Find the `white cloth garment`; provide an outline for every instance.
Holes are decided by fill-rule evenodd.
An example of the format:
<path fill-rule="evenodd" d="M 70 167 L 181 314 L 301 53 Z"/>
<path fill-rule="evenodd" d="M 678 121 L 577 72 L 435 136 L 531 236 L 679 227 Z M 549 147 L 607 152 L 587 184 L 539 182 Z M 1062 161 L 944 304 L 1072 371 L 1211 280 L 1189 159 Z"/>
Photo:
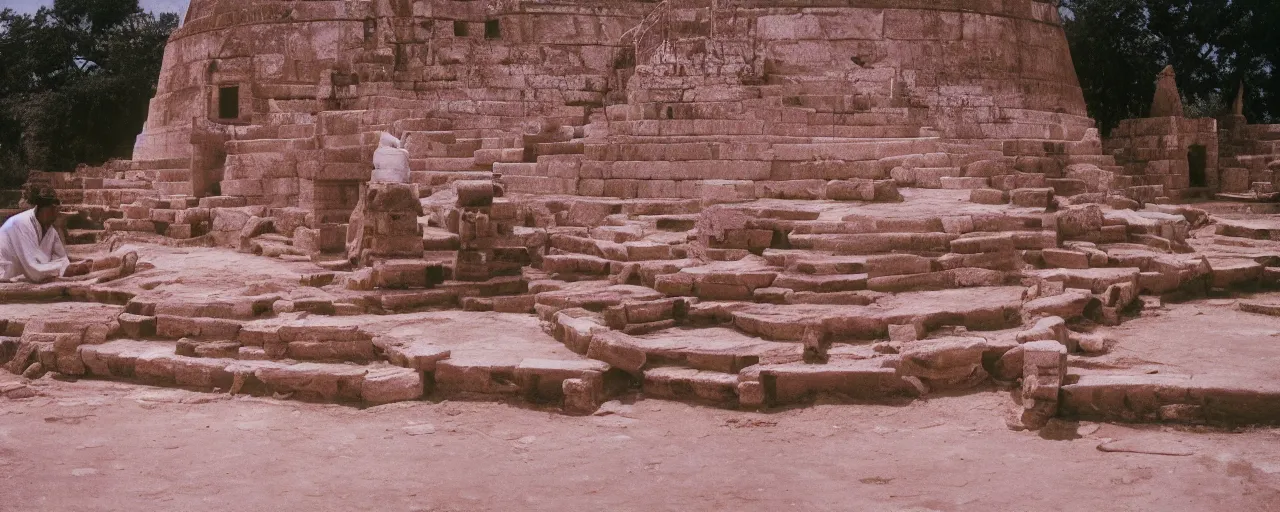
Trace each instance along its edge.
<path fill-rule="evenodd" d="M 380 137 L 379 148 L 374 152 L 373 159 L 374 170 L 370 181 L 375 182 L 406 183 L 409 181 L 409 154 L 407 150 L 400 148 L 401 144 L 398 139 L 384 132 Z"/>
<path fill-rule="evenodd" d="M 70 263 L 59 234 L 52 226 L 42 234 L 33 208 L 9 218 L 0 228 L 0 282 L 9 282 L 23 278 L 32 282 L 41 282 L 61 276 Z"/>

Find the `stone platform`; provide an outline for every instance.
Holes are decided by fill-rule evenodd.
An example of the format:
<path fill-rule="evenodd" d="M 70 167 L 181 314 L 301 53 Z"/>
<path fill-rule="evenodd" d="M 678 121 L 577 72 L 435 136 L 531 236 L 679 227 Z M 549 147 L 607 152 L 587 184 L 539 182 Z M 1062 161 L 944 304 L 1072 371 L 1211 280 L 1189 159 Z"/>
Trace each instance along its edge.
<path fill-rule="evenodd" d="M 970 392 L 1022 385 L 1020 405 L 1011 405 L 1010 426 L 1033 429 L 1054 414 L 1136 421 L 1275 423 L 1273 380 L 1247 326 L 1266 329 L 1271 295 L 1249 296 L 1278 285 L 1280 249 L 1257 229 L 1271 220 L 1220 219 L 1190 207 L 1153 205 L 1137 210 L 1076 196 L 1040 207 L 974 202 L 971 191 L 905 188 L 899 202 L 765 199 L 703 207 L 691 201 L 512 195 L 494 198 L 487 215 L 521 220 L 492 234 L 494 242 L 536 255 L 511 281 L 452 281 L 452 251 L 426 252 L 443 267 L 444 280 L 424 289 L 359 287 L 367 270 L 345 270 L 288 256 L 149 243 L 137 236 L 113 235 L 142 254 L 143 271 L 119 281 L 0 285 L 5 336 L 0 354 L 9 370 L 34 376 L 49 372 L 215 391 L 358 403 L 461 397 L 516 400 L 585 414 L 610 397 L 636 389 L 646 396 L 728 407 L 767 408 L 827 399 L 895 403 L 939 393 Z M 1223 296 L 1241 302 L 1217 331 L 1242 333 L 1207 353 L 1175 324 L 1139 328 L 1150 316 L 1224 307 Z M 436 244 L 455 198 L 449 193 L 422 199 L 424 248 Z M 1151 389 L 1174 389 L 1180 395 L 1138 407 L 1134 397 Z M 94 254 L 114 243 L 71 246 L 76 254 Z"/>

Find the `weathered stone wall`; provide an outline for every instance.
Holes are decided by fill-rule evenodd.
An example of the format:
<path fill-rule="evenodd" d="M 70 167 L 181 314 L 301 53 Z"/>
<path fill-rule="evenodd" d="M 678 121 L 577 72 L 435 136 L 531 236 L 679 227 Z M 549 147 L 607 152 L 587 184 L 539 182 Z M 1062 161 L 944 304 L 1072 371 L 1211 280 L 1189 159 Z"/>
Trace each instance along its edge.
<path fill-rule="evenodd" d="M 799 199 L 824 198 L 829 180 L 894 179 L 898 185 L 932 188 L 985 188 L 993 178 L 1023 171 L 1060 179 L 1075 155 L 1100 156 L 1078 83 L 1055 8 L 1044 2 L 813 1 L 800 3 L 703 0 L 661 3 L 627 38 L 629 53 L 621 55 L 606 122 L 601 130 L 589 130 L 581 165 L 558 165 L 546 191 L 570 190 L 582 195 L 621 197 L 691 197 L 727 200 L 773 197 Z M 1096 157 L 1087 163 L 1112 164 Z"/>
<path fill-rule="evenodd" d="M 149 160 L 190 157 L 192 121 L 196 119 L 217 119 L 217 86 L 239 86 L 240 117 L 225 122 L 244 124 L 255 122 L 265 124 L 268 113 L 292 110 L 307 112 L 321 110 L 317 99 L 326 97 L 323 85 L 331 80 L 329 73 L 347 58 L 348 50 L 361 47 L 363 40 L 361 19 L 371 13 L 371 3 L 330 1 L 288 2 L 197 1 L 192 2 L 186 23 L 171 36 L 166 50 L 156 97 L 152 100 L 147 122 L 135 146 L 134 160 Z"/>
<path fill-rule="evenodd" d="M 616 43 L 647 9 L 648 2 L 568 1 L 564 2 L 464 1 L 459 0 L 351 2 L 319 0 L 306 2 L 225 0 L 194 0 L 186 24 L 169 39 L 157 95 L 152 102 L 146 125 L 135 146 L 135 160 L 149 160 L 190 157 L 193 118 L 217 119 L 217 87 L 239 86 L 240 117 L 219 122 L 270 126 L 298 124 L 297 115 L 330 110 L 403 111 L 398 118 L 429 117 L 454 120 L 450 129 L 513 128 L 532 116 L 582 124 L 586 106 L 601 103 Z M 273 134 L 269 130 L 249 136 L 262 139 Z M 487 33 L 489 23 L 496 24 L 498 33 Z"/>
<path fill-rule="evenodd" d="M 1280 124 L 1266 125 L 1252 125 L 1240 114 L 1221 119 L 1219 134 L 1220 147 L 1218 165 L 1221 172 L 1221 192 L 1236 193 L 1251 190 L 1268 193 L 1280 188 Z"/>
<path fill-rule="evenodd" d="M 802 123 L 792 119 L 771 120 L 765 133 L 780 135 L 853 137 L 920 136 L 920 128 L 932 128 L 949 138 L 1080 140 L 1091 126 L 1056 8 L 1052 2 L 955 0 L 944 2 L 913 0 L 816 1 L 793 3 L 742 0 L 723 2 L 704 1 L 665 3 L 638 28 L 634 38 L 636 68 L 627 85 L 628 104 L 642 109 L 643 119 L 661 119 L 668 111 L 677 118 L 731 118 L 733 105 L 696 106 L 692 104 L 771 98 L 783 105 L 813 108 L 819 115 Z"/>
<path fill-rule="evenodd" d="M 1109 166 L 1093 136 L 1056 10 L 1050 2 L 1015 0 L 994 3 L 976 0 L 738 1 L 470 0 L 284 1 L 196 0 L 167 48 L 159 90 L 135 150 L 137 177 L 158 195 L 231 196 L 303 219 L 310 229 L 346 222 L 381 130 L 407 141 L 413 181 L 425 191 L 440 190 L 454 180 L 487 179 L 500 172 L 511 192 L 728 201 L 767 197 L 817 200 L 850 187 L 850 179 L 926 188 L 985 188 L 1004 177 L 1024 172 L 1063 180 L 1065 167 L 1081 162 Z M 220 98 L 225 87 L 238 87 L 238 96 L 229 102 Z"/>
<path fill-rule="evenodd" d="M 523 157 L 521 133 L 544 133 L 561 125 L 584 126 L 591 109 L 603 106 L 613 62 L 626 30 L 638 23 L 653 2 L 581 0 L 555 2 L 423 0 L 381 0 L 376 2 L 197 0 L 190 7 L 186 24 L 173 35 L 167 48 L 160 82 L 146 125 L 135 146 L 134 160 L 148 161 L 154 188 L 159 194 L 226 195 L 246 198 L 249 204 L 281 208 L 299 208 L 310 213 L 308 225 L 343 222 L 353 206 L 359 183 L 369 179 L 369 159 L 379 131 L 392 132 L 409 143 L 416 182 L 442 186 L 440 174 L 489 169 L 498 155 L 477 166 L 475 152 L 515 149 L 516 161 Z M 238 88 L 232 116 L 220 104 L 221 88 Z"/>
<path fill-rule="evenodd" d="M 1184 198 L 1193 186 L 1190 165 L 1190 151 L 1193 146 L 1203 146 L 1205 156 L 1205 182 L 1197 188 L 1207 188 L 1212 192 L 1225 191 L 1229 188 L 1220 177 L 1217 120 L 1210 118 L 1157 117 L 1123 120 L 1112 132 L 1105 145 L 1106 150 L 1116 158 L 1118 164 L 1124 167 L 1124 176 L 1117 178 L 1125 188 L 1144 187 L 1150 191 L 1143 199 L 1148 201 L 1157 197 Z"/>

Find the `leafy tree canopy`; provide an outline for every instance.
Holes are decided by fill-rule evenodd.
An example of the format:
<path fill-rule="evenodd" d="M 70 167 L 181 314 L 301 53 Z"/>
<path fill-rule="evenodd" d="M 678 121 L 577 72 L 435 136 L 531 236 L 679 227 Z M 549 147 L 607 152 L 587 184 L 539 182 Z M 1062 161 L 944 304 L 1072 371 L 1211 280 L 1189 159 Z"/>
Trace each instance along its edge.
<path fill-rule="evenodd" d="M 1241 82 L 1245 87 L 1244 113 L 1252 123 L 1280 122 L 1280 60 L 1280 3 L 1275 0 L 1061 0 L 1064 26 L 1090 114 L 1106 133 L 1123 119 L 1145 117 L 1151 105 L 1156 74 L 1166 65 L 1174 66 L 1188 116 L 1216 116 L 1229 107 Z"/>
<path fill-rule="evenodd" d="M 97 164 L 110 158 L 130 156 L 134 137 L 145 121 L 149 99 L 154 95 L 166 40 L 178 23 L 178 15 L 170 13 L 155 15 L 141 11 L 137 0 L 55 0 L 53 6 L 42 8 L 33 14 L 21 14 L 7 8 L 0 12 L 0 188 L 16 186 L 24 181 L 28 170 L 66 171 L 83 162 Z"/>

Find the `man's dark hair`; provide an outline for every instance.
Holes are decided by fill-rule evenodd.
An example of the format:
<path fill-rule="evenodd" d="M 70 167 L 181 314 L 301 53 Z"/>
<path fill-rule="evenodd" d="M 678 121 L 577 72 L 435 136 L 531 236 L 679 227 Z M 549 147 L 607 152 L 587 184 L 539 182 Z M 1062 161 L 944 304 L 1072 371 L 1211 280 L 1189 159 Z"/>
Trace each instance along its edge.
<path fill-rule="evenodd" d="M 28 195 L 27 202 L 35 208 L 54 207 L 60 206 L 61 202 L 52 190 L 35 189 L 30 191 Z"/>

